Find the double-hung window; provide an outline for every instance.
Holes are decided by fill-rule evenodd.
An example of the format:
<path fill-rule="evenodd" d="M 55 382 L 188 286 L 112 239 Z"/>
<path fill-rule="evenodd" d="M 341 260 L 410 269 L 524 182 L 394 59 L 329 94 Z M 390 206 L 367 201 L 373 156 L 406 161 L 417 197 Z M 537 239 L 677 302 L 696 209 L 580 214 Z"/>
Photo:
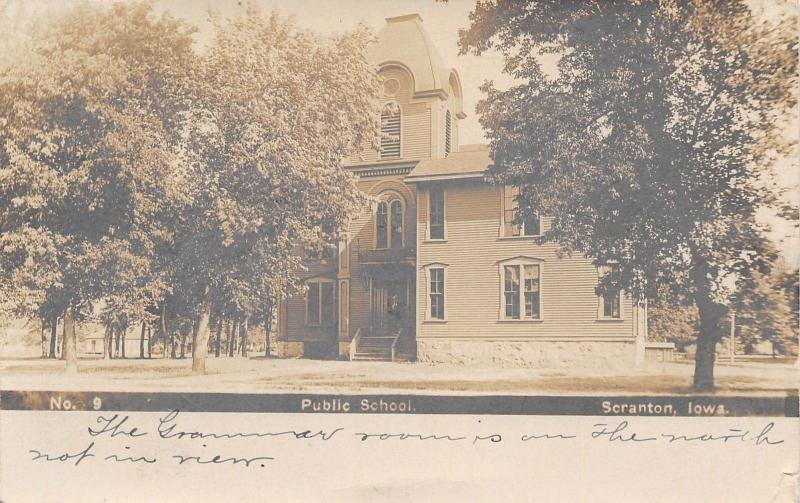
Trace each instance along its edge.
<path fill-rule="evenodd" d="M 604 319 L 622 319 L 621 301 L 622 291 L 618 289 L 613 289 L 600 296 L 599 318 Z M 610 264 L 599 268 L 599 273 L 601 278 L 609 274 L 615 276 L 619 276 L 619 269 L 617 264 Z"/>
<path fill-rule="evenodd" d="M 502 318 L 508 320 L 536 320 L 541 319 L 541 303 L 540 264 L 529 264 L 519 263 L 502 265 L 503 305 Z"/>
<path fill-rule="evenodd" d="M 334 281 L 327 279 L 315 279 L 307 282 L 306 307 L 306 320 L 308 325 L 313 326 L 330 326 L 336 323 L 336 314 L 334 298 Z"/>
<path fill-rule="evenodd" d="M 429 234 L 428 238 L 432 240 L 441 240 L 445 238 L 444 189 L 432 187 L 429 192 Z"/>
<path fill-rule="evenodd" d="M 518 223 L 516 221 L 519 210 L 518 202 L 519 188 L 512 186 L 504 186 L 503 191 L 503 231 L 502 236 L 507 237 L 530 236 L 536 236 L 541 234 L 541 227 L 540 218 L 536 215 L 526 218 L 524 222 Z"/>
<path fill-rule="evenodd" d="M 432 267 L 428 270 L 428 274 L 430 282 L 429 292 L 428 294 L 430 298 L 430 312 L 429 319 L 436 320 L 444 320 L 444 267 Z"/>

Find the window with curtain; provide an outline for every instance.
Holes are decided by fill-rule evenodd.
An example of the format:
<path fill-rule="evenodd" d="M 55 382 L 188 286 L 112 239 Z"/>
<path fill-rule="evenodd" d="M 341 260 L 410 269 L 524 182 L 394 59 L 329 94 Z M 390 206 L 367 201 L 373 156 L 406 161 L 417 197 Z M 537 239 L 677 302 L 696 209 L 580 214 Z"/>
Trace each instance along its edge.
<path fill-rule="evenodd" d="M 515 264 L 504 266 L 503 270 L 504 314 L 505 319 L 541 319 L 540 298 L 540 266 L 535 264 Z"/>

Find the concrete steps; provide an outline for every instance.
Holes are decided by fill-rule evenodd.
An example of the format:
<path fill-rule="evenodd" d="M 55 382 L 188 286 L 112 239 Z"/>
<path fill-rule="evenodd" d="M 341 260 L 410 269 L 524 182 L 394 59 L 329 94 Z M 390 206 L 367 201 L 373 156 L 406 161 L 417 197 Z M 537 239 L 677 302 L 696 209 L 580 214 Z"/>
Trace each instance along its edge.
<path fill-rule="evenodd" d="M 394 340 L 394 336 L 382 336 L 366 336 L 361 338 L 352 359 L 354 361 L 381 361 L 388 362 L 392 361 L 391 354 L 392 344 Z M 400 353 L 396 355 L 396 361 L 411 361 L 410 355 Z"/>

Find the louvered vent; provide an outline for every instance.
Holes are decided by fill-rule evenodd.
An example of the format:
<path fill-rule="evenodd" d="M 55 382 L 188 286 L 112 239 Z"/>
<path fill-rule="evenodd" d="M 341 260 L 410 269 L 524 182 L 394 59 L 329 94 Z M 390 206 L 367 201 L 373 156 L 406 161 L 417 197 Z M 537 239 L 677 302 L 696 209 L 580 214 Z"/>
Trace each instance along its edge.
<path fill-rule="evenodd" d="M 401 130 L 401 115 L 399 107 L 393 104 L 388 104 L 383 110 L 381 117 L 381 136 L 380 140 L 381 154 L 381 159 L 399 158 L 401 154 L 401 144 L 400 140 Z"/>
<path fill-rule="evenodd" d="M 445 156 L 448 156 L 451 151 L 451 135 L 452 137 L 451 128 L 451 114 L 449 110 L 446 111 L 445 130 Z"/>

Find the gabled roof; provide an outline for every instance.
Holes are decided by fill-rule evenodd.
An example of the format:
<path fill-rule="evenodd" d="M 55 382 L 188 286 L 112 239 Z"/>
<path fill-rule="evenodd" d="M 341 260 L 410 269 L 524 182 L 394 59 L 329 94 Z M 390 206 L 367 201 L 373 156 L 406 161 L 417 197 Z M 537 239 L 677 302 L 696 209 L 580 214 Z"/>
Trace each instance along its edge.
<path fill-rule="evenodd" d="M 404 180 L 409 183 L 438 180 L 472 178 L 482 178 L 492 163 L 487 146 L 482 144 L 462 145 L 457 152 L 451 152 L 446 158 L 434 159 L 428 159 L 420 161 Z"/>

